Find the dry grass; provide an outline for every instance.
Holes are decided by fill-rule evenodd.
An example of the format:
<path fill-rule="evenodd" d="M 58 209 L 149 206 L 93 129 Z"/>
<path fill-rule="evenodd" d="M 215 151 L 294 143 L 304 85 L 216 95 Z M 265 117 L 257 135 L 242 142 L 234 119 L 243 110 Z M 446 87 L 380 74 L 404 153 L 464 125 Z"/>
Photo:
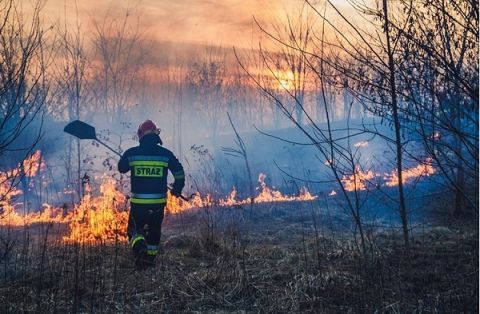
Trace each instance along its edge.
<path fill-rule="evenodd" d="M 359 256 L 351 237 L 344 229 L 345 217 L 325 218 L 324 213 L 312 211 L 311 204 L 291 203 L 258 206 L 252 215 L 241 208 L 201 211 L 167 218 L 164 224 L 163 251 L 154 269 L 135 271 L 127 244 L 67 247 L 57 240 L 62 228 L 58 226 L 51 228 L 45 242 L 45 225 L 30 231 L 29 246 L 25 246 L 25 231 L 18 230 L 9 235 L 18 240 L 1 261 L 2 272 L 0 276 L 0 312 L 15 312 L 150 313 L 167 312 L 304 312 L 345 313 L 374 312 L 449 312 L 478 312 L 478 233 L 476 227 L 463 226 L 461 230 L 450 227 L 427 227 L 414 231 L 411 257 L 407 258 L 403 254 L 400 237 L 393 232 L 372 234 L 371 255 L 364 258 Z M 315 212 L 316 231 L 311 213 Z"/>

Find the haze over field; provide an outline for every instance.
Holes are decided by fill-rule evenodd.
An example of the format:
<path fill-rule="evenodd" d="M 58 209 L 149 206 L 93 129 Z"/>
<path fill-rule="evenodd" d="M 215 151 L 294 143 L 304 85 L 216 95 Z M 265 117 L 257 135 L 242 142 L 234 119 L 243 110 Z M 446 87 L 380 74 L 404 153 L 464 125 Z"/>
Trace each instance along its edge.
<path fill-rule="evenodd" d="M 149 32 L 156 40 L 184 44 L 203 44 L 227 47 L 235 46 L 245 48 L 251 48 L 252 44 L 256 45 L 257 37 L 260 33 L 254 22 L 253 17 L 266 24 L 276 23 L 285 20 L 286 14 L 294 15 L 303 1 L 295 0 L 195 0 L 163 1 L 155 0 L 123 1 L 65 0 L 47 0 L 45 4 L 45 12 L 50 17 L 46 20 L 54 21 L 66 19 L 68 23 L 76 23 L 78 13 L 78 22 L 85 26 L 87 30 L 91 27 L 92 19 L 101 20 L 105 14 L 122 12 L 123 8 L 131 8 L 137 14 L 143 30 Z M 332 1 L 341 7 L 346 7 L 347 1 L 343 0 Z"/>

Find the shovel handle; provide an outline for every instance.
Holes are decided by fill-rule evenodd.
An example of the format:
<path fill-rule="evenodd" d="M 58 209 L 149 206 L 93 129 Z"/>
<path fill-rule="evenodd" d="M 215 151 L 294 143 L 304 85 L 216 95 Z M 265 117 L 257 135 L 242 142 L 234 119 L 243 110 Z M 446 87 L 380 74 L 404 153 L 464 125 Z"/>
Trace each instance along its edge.
<path fill-rule="evenodd" d="M 101 144 L 112 152 L 114 153 L 120 157 L 123 156 L 120 153 L 106 144 L 98 139 L 95 139 L 97 142 Z"/>
<path fill-rule="evenodd" d="M 185 197 L 184 195 L 180 194 L 178 197 L 187 202 L 189 201 L 189 198 Z M 170 192 L 172 191 L 172 188 L 171 187 L 167 187 Z"/>

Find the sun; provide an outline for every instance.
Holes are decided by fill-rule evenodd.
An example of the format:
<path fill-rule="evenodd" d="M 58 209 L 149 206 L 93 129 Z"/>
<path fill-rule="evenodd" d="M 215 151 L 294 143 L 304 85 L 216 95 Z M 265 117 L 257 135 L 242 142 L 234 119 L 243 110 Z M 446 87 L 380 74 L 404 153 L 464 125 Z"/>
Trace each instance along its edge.
<path fill-rule="evenodd" d="M 277 84 L 276 88 L 279 90 L 292 90 L 294 87 L 294 74 L 290 71 L 277 71 L 279 72 L 275 73 L 275 77 Z"/>

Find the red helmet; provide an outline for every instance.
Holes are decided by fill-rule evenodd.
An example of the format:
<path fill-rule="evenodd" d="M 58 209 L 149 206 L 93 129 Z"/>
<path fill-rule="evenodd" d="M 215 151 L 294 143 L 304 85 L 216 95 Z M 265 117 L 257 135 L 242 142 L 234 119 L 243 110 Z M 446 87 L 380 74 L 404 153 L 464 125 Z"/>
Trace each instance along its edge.
<path fill-rule="evenodd" d="M 153 121 L 149 120 L 145 120 L 144 122 L 139 125 L 137 133 L 139 140 L 141 140 L 145 135 L 154 133 L 158 134 L 160 132 L 159 131 L 156 125 Z"/>

